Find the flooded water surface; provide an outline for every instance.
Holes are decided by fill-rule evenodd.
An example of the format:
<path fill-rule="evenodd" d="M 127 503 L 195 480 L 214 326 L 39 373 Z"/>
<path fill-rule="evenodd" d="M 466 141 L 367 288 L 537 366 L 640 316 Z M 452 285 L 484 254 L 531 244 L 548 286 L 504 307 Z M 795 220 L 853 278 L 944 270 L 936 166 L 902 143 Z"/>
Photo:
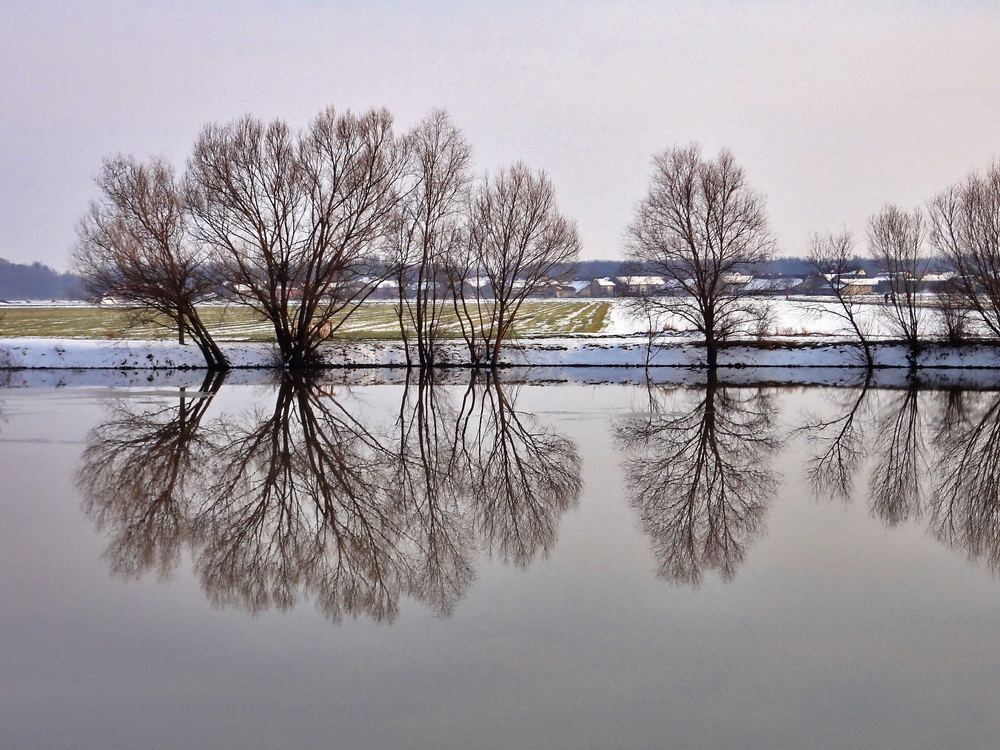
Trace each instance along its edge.
<path fill-rule="evenodd" d="M 0 388 L 0 565 L 0 748 L 881 748 L 996 747 L 1000 726 L 1000 391 L 907 388 L 735 386 L 711 377 L 696 385 L 530 384 L 481 377 L 470 383 L 347 385 L 323 379 L 240 385 L 192 375 L 189 383 L 124 387 Z"/>

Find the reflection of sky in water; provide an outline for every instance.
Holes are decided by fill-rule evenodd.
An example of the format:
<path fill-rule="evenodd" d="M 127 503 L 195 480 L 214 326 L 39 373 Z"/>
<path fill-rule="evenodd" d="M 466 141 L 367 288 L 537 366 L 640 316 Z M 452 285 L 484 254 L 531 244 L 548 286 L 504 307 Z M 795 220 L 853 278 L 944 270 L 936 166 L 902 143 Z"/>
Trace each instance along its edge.
<path fill-rule="evenodd" d="M 864 454 L 851 471 L 854 495 L 846 501 L 815 491 L 808 472 L 829 435 L 793 428 L 841 418 L 858 393 L 833 389 L 769 390 L 773 431 L 784 440 L 768 461 L 778 484 L 730 582 L 722 583 L 717 570 L 703 570 L 699 588 L 663 580 L 651 535 L 628 492 L 628 467 L 645 454 L 640 444 L 624 450 L 615 428 L 653 413 L 672 415 L 692 409 L 704 392 L 660 391 L 652 409 L 644 388 L 564 385 L 514 388 L 516 410 L 533 416 L 533 428 L 571 441 L 579 455 L 583 495 L 557 516 L 558 541 L 523 568 L 476 548 L 473 578 L 447 618 L 404 595 L 392 625 L 348 617 L 334 625 L 308 600 L 283 613 L 270 608 L 250 617 L 238 607 L 212 608 L 187 550 L 166 581 L 153 572 L 123 578 L 109 576 L 108 535 L 84 514 L 75 481 L 83 447 L 115 402 L 103 390 L 9 390 L 2 393 L 0 584 L 0 744 L 4 747 L 686 747 L 989 747 L 1000 730 L 996 645 L 1000 631 L 1000 585 L 983 554 L 970 564 L 957 536 L 943 537 L 932 493 L 939 479 L 920 474 L 921 506 L 897 523 L 869 498 L 870 474 L 891 471 L 883 440 L 901 424 L 919 423 L 928 463 L 959 454 L 959 427 L 942 430 L 946 414 L 961 415 L 967 430 L 988 415 L 994 394 L 967 394 L 958 411 L 952 394 L 921 392 L 910 405 L 901 392 L 872 392 L 860 417 Z M 382 436 L 390 432 L 400 411 L 401 386 L 335 388 L 336 401 Z M 275 404 L 271 387 L 223 387 L 204 412 L 206 422 L 234 414 L 267 413 Z M 176 388 L 159 399 L 148 390 L 126 403 L 133 411 L 178 404 Z M 448 386 L 445 402 L 459 404 L 465 388 Z M 988 452 L 978 447 L 978 470 Z"/>

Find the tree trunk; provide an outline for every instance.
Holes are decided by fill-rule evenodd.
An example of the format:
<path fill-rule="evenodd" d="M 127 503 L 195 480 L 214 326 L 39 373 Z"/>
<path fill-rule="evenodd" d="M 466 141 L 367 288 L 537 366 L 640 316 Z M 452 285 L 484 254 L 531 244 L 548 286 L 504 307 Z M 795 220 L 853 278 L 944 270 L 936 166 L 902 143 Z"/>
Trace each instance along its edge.
<path fill-rule="evenodd" d="M 707 357 L 707 365 L 709 368 L 714 370 L 717 366 L 718 360 L 718 344 L 713 340 L 706 341 Z"/>

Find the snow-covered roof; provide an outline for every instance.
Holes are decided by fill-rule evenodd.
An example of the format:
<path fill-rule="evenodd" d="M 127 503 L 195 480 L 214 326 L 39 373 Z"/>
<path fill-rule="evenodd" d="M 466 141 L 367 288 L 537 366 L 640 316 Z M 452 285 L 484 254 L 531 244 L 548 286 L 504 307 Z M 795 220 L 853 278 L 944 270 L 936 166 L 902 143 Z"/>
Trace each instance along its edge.
<path fill-rule="evenodd" d="M 665 282 L 662 276 L 640 275 L 626 276 L 617 277 L 621 283 L 630 286 L 656 286 L 663 285 Z"/>
<path fill-rule="evenodd" d="M 939 282 L 948 281 L 956 277 L 956 273 L 952 271 L 939 273 L 930 273 L 924 274 L 922 280 L 926 282 Z"/>
<path fill-rule="evenodd" d="M 768 279 L 760 278 L 751 280 L 745 287 L 746 291 L 784 291 L 790 289 L 803 283 L 803 279 L 790 277 Z"/>

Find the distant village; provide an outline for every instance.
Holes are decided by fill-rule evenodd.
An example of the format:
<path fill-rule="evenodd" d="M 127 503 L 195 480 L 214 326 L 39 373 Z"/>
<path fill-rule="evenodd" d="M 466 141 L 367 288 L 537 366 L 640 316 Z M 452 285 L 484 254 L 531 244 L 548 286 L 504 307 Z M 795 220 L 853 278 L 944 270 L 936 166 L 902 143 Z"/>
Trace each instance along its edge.
<path fill-rule="evenodd" d="M 869 274 L 866 270 L 860 269 L 854 272 L 837 275 L 811 273 L 802 275 L 770 274 L 755 275 L 736 273 L 726 275 L 723 279 L 727 292 L 757 296 L 817 296 L 832 295 L 834 287 L 845 296 L 886 296 L 892 294 L 892 284 L 889 276 L 884 274 Z M 675 280 L 669 280 L 657 275 L 613 275 L 595 279 L 551 280 L 539 285 L 530 296 L 541 298 L 608 298 L 642 296 L 667 296 L 684 294 L 684 288 Z M 917 279 L 913 290 L 917 293 L 937 293 L 946 291 L 949 283 L 956 275 L 952 272 L 927 272 Z M 488 278 L 471 278 L 463 281 L 467 296 L 485 298 L 493 297 Z M 399 299 L 399 286 L 396 280 L 387 280 L 378 284 L 370 299 Z M 404 296 L 409 296 L 409 291 L 404 289 Z M 520 282 L 514 280 L 514 288 Z"/>
<path fill-rule="evenodd" d="M 798 258 L 782 258 L 767 264 L 764 272 L 755 275 L 736 273 L 726 276 L 726 283 L 731 291 L 763 296 L 823 296 L 832 294 L 832 283 L 846 295 L 883 296 L 892 293 L 889 276 L 879 273 L 873 262 L 861 262 L 856 272 L 831 278 L 810 271 L 806 262 Z M 583 261 L 576 267 L 577 277 L 570 280 L 554 279 L 541 285 L 531 296 L 545 298 L 611 298 L 644 295 L 668 295 L 682 293 L 675 282 L 669 282 L 660 276 L 621 273 L 622 263 L 618 261 Z M 20 265 L 0 259 L 0 301 L 59 299 L 80 299 L 84 297 L 80 280 L 73 274 L 56 272 L 42 264 Z M 915 291 L 931 293 L 946 291 L 954 272 L 936 271 L 922 274 Z M 396 280 L 389 279 L 379 283 L 369 298 L 386 300 L 399 298 L 399 286 Z M 486 278 L 469 278 L 465 282 L 467 296 L 491 297 L 493 293 Z M 404 296 L 410 296 L 410 290 L 404 290 Z"/>

